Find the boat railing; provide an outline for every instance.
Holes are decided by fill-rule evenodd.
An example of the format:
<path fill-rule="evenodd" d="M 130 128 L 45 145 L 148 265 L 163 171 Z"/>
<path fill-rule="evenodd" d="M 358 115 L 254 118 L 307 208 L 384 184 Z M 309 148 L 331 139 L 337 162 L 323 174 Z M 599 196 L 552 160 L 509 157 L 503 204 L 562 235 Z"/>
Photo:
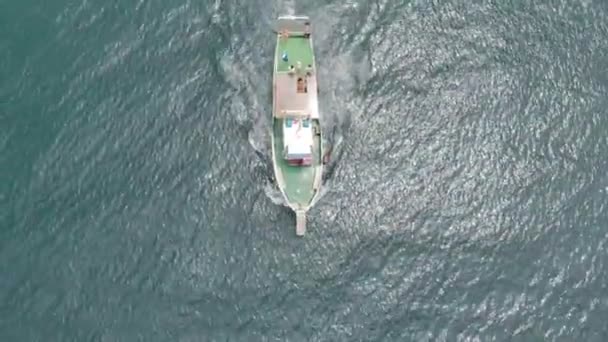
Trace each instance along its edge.
<path fill-rule="evenodd" d="M 292 36 L 296 36 L 305 35 L 310 33 L 310 20 L 308 16 L 279 16 L 276 23 L 276 28 L 277 32 L 285 32 Z"/>

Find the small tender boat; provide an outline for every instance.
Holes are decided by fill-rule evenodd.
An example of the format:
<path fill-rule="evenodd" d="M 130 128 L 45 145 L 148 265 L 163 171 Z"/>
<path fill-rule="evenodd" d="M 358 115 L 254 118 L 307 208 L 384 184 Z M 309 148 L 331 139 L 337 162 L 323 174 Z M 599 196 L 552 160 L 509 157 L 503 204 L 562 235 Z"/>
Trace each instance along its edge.
<path fill-rule="evenodd" d="M 323 163 L 323 149 L 318 104 L 317 75 L 312 41 L 310 19 L 306 16 L 280 16 L 277 20 L 277 40 L 274 60 L 273 87 L 272 159 L 276 182 L 289 206 L 296 214 L 296 235 L 303 236 L 306 230 L 306 213 L 314 203 L 315 198 L 319 193 L 322 181 Z"/>

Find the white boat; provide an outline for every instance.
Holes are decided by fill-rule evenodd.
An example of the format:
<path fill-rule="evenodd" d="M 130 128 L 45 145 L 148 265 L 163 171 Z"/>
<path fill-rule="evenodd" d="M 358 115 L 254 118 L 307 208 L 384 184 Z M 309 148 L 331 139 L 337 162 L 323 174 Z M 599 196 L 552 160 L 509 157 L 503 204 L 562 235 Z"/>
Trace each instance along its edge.
<path fill-rule="evenodd" d="M 273 88 L 272 159 L 276 182 L 288 205 L 296 213 L 296 235 L 303 236 L 306 231 L 306 214 L 319 194 L 322 183 L 323 161 L 323 152 L 321 128 L 318 104 L 317 74 L 311 32 L 311 25 L 308 16 L 280 16 L 277 20 L 277 35 L 273 74 Z"/>

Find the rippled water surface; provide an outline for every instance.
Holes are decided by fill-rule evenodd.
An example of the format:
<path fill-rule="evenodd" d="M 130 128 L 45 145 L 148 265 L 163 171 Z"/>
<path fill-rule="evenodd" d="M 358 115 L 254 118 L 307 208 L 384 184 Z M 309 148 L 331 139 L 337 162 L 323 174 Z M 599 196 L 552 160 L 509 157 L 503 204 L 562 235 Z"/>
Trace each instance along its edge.
<path fill-rule="evenodd" d="M 608 341 L 608 99 L 608 4 L 604 1 L 394 1 L 209 1 L 4 1 L 0 3 L 0 341 Z M 320 82 L 323 123 L 332 154 L 323 195 L 310 213 L 307 236 L 295 238 L 295 216 L 281 203 L 268 162 L 274 17 L 287 12 L 311 16 Z"/>

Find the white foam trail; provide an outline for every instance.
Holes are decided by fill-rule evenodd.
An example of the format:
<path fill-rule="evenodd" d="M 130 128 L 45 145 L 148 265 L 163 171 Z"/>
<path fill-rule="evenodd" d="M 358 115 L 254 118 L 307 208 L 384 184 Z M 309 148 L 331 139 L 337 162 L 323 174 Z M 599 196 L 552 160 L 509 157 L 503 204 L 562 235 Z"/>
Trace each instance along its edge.
<path fill-rule="evenodd" d="M 250 78 L 256 75 L 255 68 L 242 63 L 235 62 L 233 58 L 229 55 L 221 58 L 221 65 L 227 79 L 230 83 L 243 96 L 235 96 L 231 105 L 236 109 L 233 112 L 238 122 L 244 124 L 252 123 L 252 127 L 248 133 L 248 141 L 255 150 L 269 156 L 269 150 L 268 145 L 270 124 L 269 115 L 260 103 L 259 98 L 263 96 L 260 92 L 265 90 L 261 87 L 255 87 L 252 85 L 261 82 Z"/>
<path fill-rule="evenodd" d="M 328 175 L 327 171 L 335 169 L 342 152 L 344 137 L 350 126 L 350 122 L 363 114 L 363 104 L 354 94 L 360 86 L 366 83 L 371 76 L 371 67 L 367 58 L 357 58 L 357 52 L 361 56 L 366 56 L 358 51 L 351 51 L 321 62 L 319 68 L 319 78 L 322 85 L 321 94 L 325 99 L 321 105 L 324 134 L 324 141 L 326 148 L 331 148 L 330 162 L 325 166 L 325 172 L 328 177 L 324 178 L 324 192 L 319 199 L 331 188 L 331 178 L 334 173 Z"/>
<path fill-rule="evenodd" d="M 264 191 L 266 195 L 275 205 L 279 205 L 288 207 L 288 205 L 279 189 L 272 183 L 268 182 L 266 182 L 264 187 Z"/>
<path fill-rule="evenodd" d="M 283 4 L 283 6 L 281 7 L 285 8 L 284 12 L 282 12 L 282 14 L 293 15 L 295 15 L 295 4 L 293 0 L 286 0 Z"/>
<path fill-rule="evenodd" d="M 256 128 L 263 125 L 258 124 L 254 121 L 254 126 L 249 132 L 248 136 L 248 140 L 250 144 L 256 151 L 265 155 L 270 156 L 270 152 L 266 144 L 268 138 L 269 141 L 270 137 L 266 129 L 260 128 Z"/>
<path fill-rule="evenodd" d="M 238 96 L 234 96 L 231 106 L 235 109 L 230 112 L 234 115 L 237 115 L 237 121 L 246 126 L 252 125 L 247 134 L 248 142 L 257 153 L 261 163 L 265 167 L 265 171 L 269 177 L 273 175 L 272 164 L 268 162 L 271 160 L 270 135 L 271 124 L 270 113 L 260 104 L 265 96 L 264 92 L 267 91 L 264 87 L 254 86 L 256 84 L 264 83 L 259 79 L 258 66 L 236 61 L 231 56 L 225 56 L 221 61 L 222 68 L 227 79 L 230 83 L 237 91 Z M 288 206 L 282 194 L 273 182 L 266 181 L 260 186 L 263 186 L 265 195 L 276 205 Z"/>
<path fill-rule="evenodd" d="M 329 184 L 324 184 L 321 188 L 319 192 L 311 204 L 311 207 L 314 207 L 326 194 L 330 192 L 330 186 L 327 185 Z"/>

